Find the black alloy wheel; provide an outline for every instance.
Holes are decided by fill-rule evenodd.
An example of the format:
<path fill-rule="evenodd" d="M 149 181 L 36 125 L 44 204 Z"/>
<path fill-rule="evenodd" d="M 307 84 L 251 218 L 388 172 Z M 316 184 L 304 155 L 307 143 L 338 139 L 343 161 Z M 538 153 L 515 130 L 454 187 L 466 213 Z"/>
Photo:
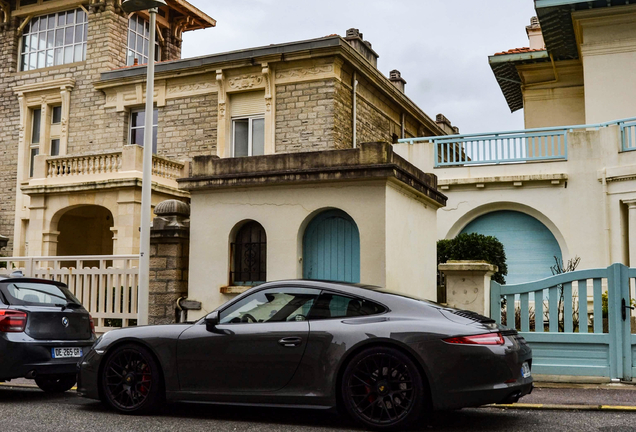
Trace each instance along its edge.
<path fill-rule="evenodd" d="M 132 343 L 115 348 L 108 356 L 102 369 L 101 382 L 104 399 L 111 406 L 120 412 L 129 413 L 144 413 L 156 408 L 161 399 L 162 391 L 162 384 L 158 365 L 149 351 L 143 347 Z"/>
<path fill-rule="evenodd" d="M 425 393 L 421 375 L 417 367 L 411 359 L 399 350 L 387 347 L 376 347 L 364 350 L 355 356 L 348 364 L 345 370 L 342 381 L 342 395 L 344 404 L 350 416 L 355 420 L 365 426 L 378 430 L 402 430 L 414 422 L 422 412 L 425 405 Z"/>
<path fill-rule="evenodd" d="M 35 377 L 35 381 L 39 388 L 45 392 L 50 393 L 62 393 L 67 391 L 71 389 L 76 383 L 76 375 L 72 374 L 68 375 L 41 375 Z"/>

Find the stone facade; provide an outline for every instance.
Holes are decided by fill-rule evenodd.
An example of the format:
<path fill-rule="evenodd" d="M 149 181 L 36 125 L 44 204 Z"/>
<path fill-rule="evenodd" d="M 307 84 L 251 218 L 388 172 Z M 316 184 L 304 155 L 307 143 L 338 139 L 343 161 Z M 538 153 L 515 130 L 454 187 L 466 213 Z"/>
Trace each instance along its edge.
<path fill-rule="evenodd" d="M 335 149 L 334 130 L 335 104 L 334 98 L 336 81 L 334 79 L 311 82 L 276 86 L 276 152 L 292 152 Z"/>

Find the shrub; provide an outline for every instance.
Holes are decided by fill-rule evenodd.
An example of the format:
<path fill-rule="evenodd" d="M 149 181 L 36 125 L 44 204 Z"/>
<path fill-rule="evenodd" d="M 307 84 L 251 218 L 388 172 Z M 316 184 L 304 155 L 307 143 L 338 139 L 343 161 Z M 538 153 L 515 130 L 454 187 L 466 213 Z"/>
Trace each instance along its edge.
<path fill-rule="evenodd" d="M 454 239 L 444 240 L 437 241 L 437 260 L 438 264 L 446 262 L 450 260 L 472 260 L 485 261 L 498 267 L 498 272 L 493 275 L 492 280 L 505 285 L 505 279 L 504 277 L 507 273 L 506 257 L 503 244 L 495 237 L 474 233 L 465 233 L 457 235 Z"/>

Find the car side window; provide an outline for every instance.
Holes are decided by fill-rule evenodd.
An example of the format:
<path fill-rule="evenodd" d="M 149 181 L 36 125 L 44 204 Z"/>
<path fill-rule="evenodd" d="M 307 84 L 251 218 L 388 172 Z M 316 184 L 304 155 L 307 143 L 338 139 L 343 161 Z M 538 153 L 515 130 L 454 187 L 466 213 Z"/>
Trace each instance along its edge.
<path fill-rule="evenodd" d="M 306 320 L 314 303 L 320 294 L 320 290 L 307 288 L 296 288 L 280 287 L 259 291 L 244 298 L 221 312 L 219 323 L 224 324 L 256 323 L 267 322 L 304 321 Z"/>
<path fill-rule="evenodd" d="M 327 292 L 323 292 L 312 309 L 310 314 L 309 319 L 313 320 L 335 318 L 354 317 L 378 314 L 386 311 L 386 308 L 376 303 L 369 300 L 341 295 Z"/>

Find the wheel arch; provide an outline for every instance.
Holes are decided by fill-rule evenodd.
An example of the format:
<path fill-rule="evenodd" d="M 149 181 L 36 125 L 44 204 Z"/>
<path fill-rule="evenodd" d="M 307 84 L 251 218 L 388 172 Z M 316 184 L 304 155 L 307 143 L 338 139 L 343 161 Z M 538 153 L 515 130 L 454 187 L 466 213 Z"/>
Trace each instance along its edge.
<path fill-rule="evenodd" d="M 164 367 L 159 357 L 153 348 L 146 342 L 140 339 L 130 338 L 126 338 L 124 339 L 118 340 L 108 347 L 99 365 L 97 379 L 98 393 L 100 400 L 103 400 L 102 379 L 103 368 L 104 368 L 106 361 L 113 351 L 123 345 L 138 345 L 148 350 L 152 356 L 154 361 L 159 365 L 159 369 L 161 381 L 161 393 L 165 398 L 166 388 L 165 375 Z"/>
<path fill-rule="evenodd" d="M 355 355 L 366 349 L 376 347 L 387 347 L 397 349 L 410 358 L 414 362 L 422 376 L 425 390 L 428 394 L 428 403 L 433 407 L 434 405 L 431 375 L 430 371 L 421 358 L 410 346 L 393 339 L 383 338 L 365 341 L 358 344 L 351 348 L 343 357 L 338 366 L 334 390 L 335 398 L 338 409 L 342 408 L 342 395 L 341 388 L 343 375 L 347 366 Z"/>

